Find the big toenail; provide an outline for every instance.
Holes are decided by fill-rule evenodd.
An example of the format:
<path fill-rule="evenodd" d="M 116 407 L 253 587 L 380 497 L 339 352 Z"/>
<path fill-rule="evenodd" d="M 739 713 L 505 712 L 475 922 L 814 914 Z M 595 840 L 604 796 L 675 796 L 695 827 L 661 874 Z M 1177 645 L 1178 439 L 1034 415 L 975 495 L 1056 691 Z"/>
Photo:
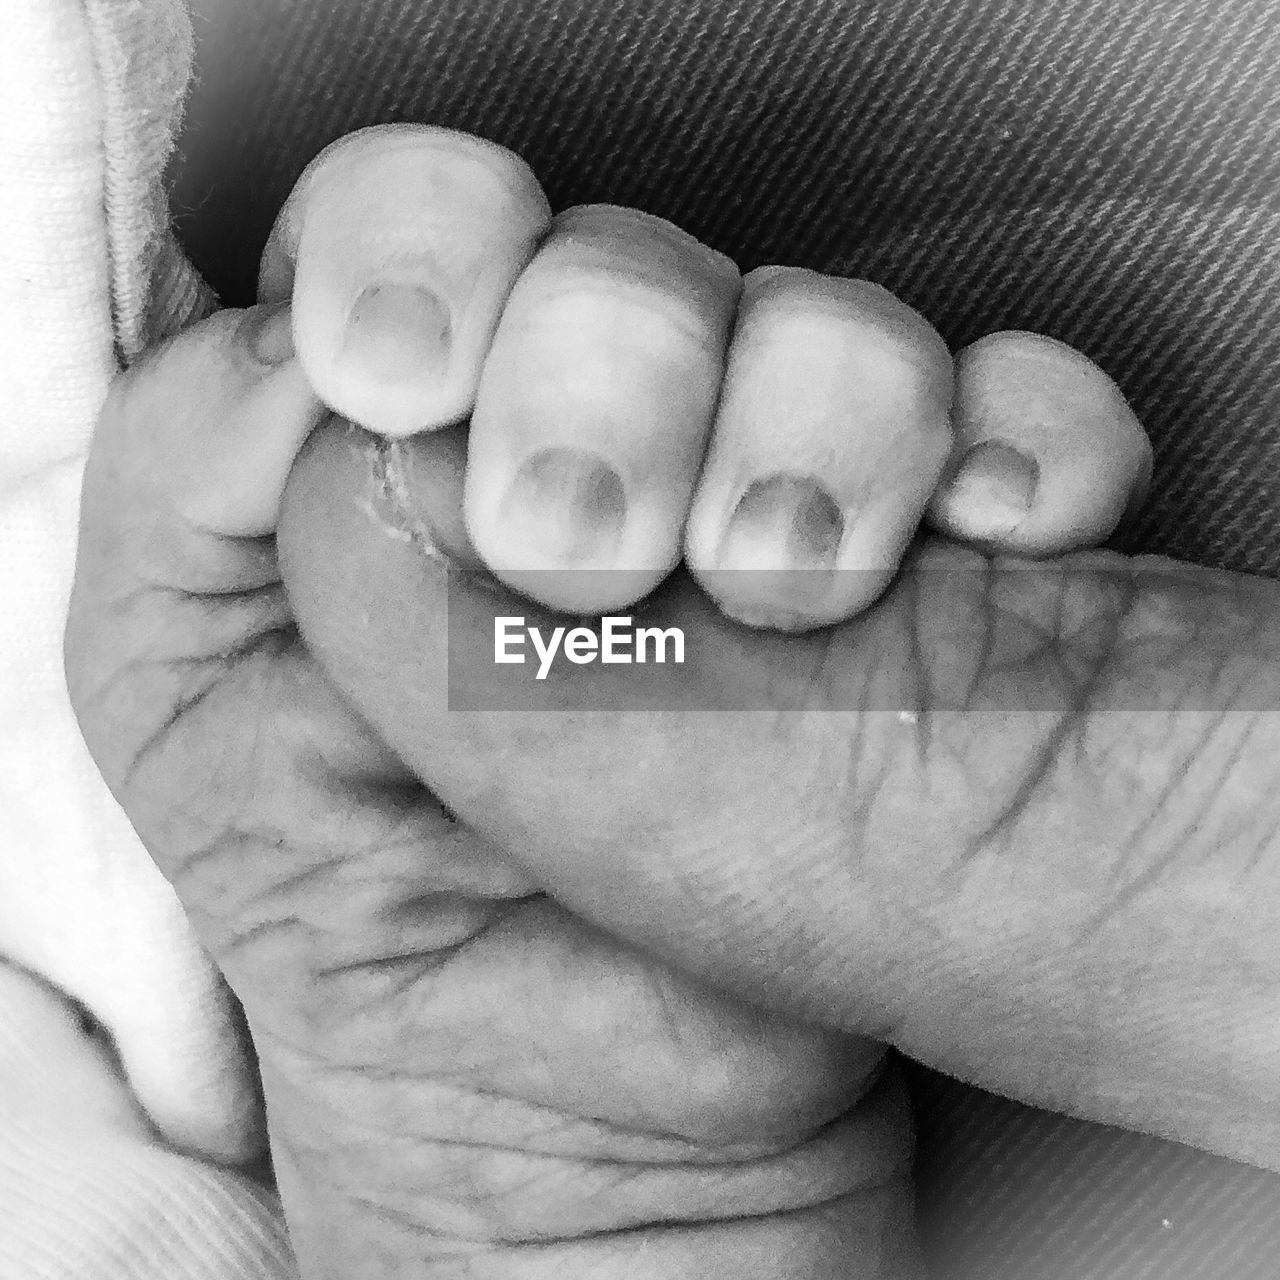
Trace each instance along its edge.
<path fill-rule="evenodd" d="M 965 455 L 951 485 L 952 494 L 991 517 L 1011 523 L 1021 520 L 1031 508 L 1035 500 L 1040 474 L 1039 463 L 1030 455 L 1003 441 L 988 440 L 973 445 Z"/>
<path fill-rule="evenodd" d="M 831 570 L 836 565 L 846 525 L 842 510 L 822 485 L 808 476 L 780 473 L 752 482 L 737 503 L 720 547 L 719 567 L 723 569 L 756 570 Z"/>
<path fill-rule="evenodd" d="M 396 282 L 370 284 L 358 297 L 349 313 L 342 359 L 360 364 L 371 378 L 392 382 L 402 382 L 444 373 L 448 366 L 452 337 L 451 311 L 434 292 L 416 285 Z"/>
<path fill-rule="evenodd" d="M 557 564 L 568 565 L 608 559 L 621 539 L 627 515 L 627 501 L 624 485 L 617 471 L 597 455 L 571 447 L 551 447 L 531 455 L 521 467 L 504 500 L 500 516 L 513 538 L 513 546 L 529 545 Z"/>

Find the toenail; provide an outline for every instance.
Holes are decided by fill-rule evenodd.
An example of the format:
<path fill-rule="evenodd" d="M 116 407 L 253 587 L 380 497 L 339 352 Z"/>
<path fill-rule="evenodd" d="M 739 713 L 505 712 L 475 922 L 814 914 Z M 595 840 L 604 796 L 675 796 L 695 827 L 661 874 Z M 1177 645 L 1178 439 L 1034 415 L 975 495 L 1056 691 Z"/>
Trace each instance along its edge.
<path fill-rule="evenodd" d="M 764 570 L 832 570 L 836 565 L 846 526 L 842 510 L 822 485 L 808 476 L 779 473 L 751 483 L 737 503 L 720 547 L 719 567 L 723 569 Z"/>
<path fill-rule="evenodd" d="M 296 353 L 292 333 L 292 314 L 290 304 L 286 301 L 250 309 L 240 323 L 236 337 L 260 364 L 270 367 L 286 364 Z"/>
<path fill-rule="evenodd" d="M 552 447 L 533 454 L 524 462 L 503 502 L 501 517 L 515 545 L 528 544 L 559 565 L 606 559 L 617 549 L 628 513 L 625 488 L 617 471 L 597 455 L 571 447 Z"/>
<path fill-rule="evenodd" d="M 452 318 L 448 307 L 433 291 L 416 285 L 397 282 L 378 282 L 366 288 L 356 300 L 348 316 L 343 359 L 359 363 L 370 376 L 383 381 L 400 382 L 419 379 L 426 375 L 442 375 L 448 367 L 452 336 Z"/>
<path fill-rule="evenodd" d="M 1032 456 L 1003 441 L 987 440 L 973 445 L 964 456 L 950 487 L 952 496 L 962 500 L 989 515 L 1016 522 L 1026 515 L 1034 503 L 1040 475 L 1039 465 Z"/>

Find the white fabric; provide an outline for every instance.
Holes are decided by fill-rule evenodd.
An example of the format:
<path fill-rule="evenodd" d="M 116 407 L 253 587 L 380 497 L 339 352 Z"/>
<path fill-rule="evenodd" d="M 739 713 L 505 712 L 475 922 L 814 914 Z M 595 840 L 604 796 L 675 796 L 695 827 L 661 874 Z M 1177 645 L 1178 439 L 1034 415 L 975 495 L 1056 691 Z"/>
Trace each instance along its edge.
<path fill-rule="evenodd" d="M 292 1262 L 276 1197 L 242 1175 L 173 1151 L 158 1143 L 142 1110 L 114 1069 L 110 1052 L 84 1029 L 61 997 L 27 974 L 0 966 L 0 1275 L 7 1280 L 265 1280 L 292 1276 Z"/>
<path fill-rule="evenodd" d="M 290 1274 L 277 1204 L 250 1180 L 211 1162 L 246 1160 L 262 1142 L 256 1095 L 227 996 L 165 884 L 100 779 L 79 736 L 64 688 L 60 636 L 73 573 L 80 471 L 94 421 L 118 364 L 209 309 L 213 301 L 179 253 L 167 229 L 160 180 L 191 69 L 190 16 L 181 0 L 5 0 L 0 26 L 0 656 L 0 1274 L 7 1280 L 150 1280 L 151 1275 L 206 1280 L 261 1280 Z M 104 1052 L 69 1011 L 83 1005 L 107 1030 L 115 1052 Z"/>

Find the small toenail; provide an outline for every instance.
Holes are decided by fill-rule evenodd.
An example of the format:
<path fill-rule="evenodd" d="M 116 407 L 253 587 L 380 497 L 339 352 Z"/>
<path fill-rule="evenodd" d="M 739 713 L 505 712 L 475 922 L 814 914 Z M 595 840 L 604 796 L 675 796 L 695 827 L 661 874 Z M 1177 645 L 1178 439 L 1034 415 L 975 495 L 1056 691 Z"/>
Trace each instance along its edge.
<path fill-rule="evenodd" d="M 244 316 L 236 336 L 259 363 L 269 367 L 282 365 L 293 359 L 296 353 L 292 333 L 292 314 L 290 305 L 286 300 L 278 303 L 252 308 Z"/>
<path fill-rule="evenodd" d="M 449 309 L 431 290 L 407 283 L 385 282 L 369 285 L 357 298 L 349 314 L 342 358 L 358 363 L 374 378 L 395 383 L 443 375 L 448 366 L 452 339 L 452 321 Z"/>
<path fill-rule="evenodd" d="M 552 447 L 536 452 L 524 462 L 504 500 L 500 515 L 515 545 L 532 545 L 545 557 L 562 566 L 608 559 L 618 546 L 626 522 L 627 502 L 624 485 L 617 471 L 597 455 L 571 447 Z"/>
<path fill-rule="evenodd" d="M 1016 523 L 1026 515 L 1034 503 L 1039 482 L 1040 469 L 1036 460 L 1018 448 L 999 440 L 986 440 L 973 445 L 965 455 L 951 485 L 952 495 L 988 515 Z"/>
<path fill-rule="evenodd" d="M 832 570 L 836 565 L 846 525 L 842 510 L 822 485 L 807 476 L 779 473 L 751 483 L 737 503 L 720 547 L 719 567 L 723 569 L 762 570 Z"/>

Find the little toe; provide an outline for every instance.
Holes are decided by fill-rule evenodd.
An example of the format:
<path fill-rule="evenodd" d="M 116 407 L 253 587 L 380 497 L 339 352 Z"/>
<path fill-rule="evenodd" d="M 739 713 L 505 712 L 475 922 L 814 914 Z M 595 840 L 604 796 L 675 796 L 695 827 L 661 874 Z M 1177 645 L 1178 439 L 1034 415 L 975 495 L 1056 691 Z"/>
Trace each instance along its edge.
<path fill-rule="evenodd" d="M 990 551 L 1034 557 L 1054 556 L 1102 542 L 1144 497 L 1152 471 L 1152 448 L 1140 423 L 1115 383 L 1091 360 L 1065 343 L 1034 333 L 1011 331 L 989 335 L 960 352 L 956 360 L 955 446 L 946 477 L 929 506 L 929 521 L 940 532 Z"/>
<path fill-rule="evenodd" d="M 657 217 L 609 205 L 572 209 L 555 218 L 549 237 L 513 288 L 482 372 L 471 428 L 466 488 L 467 523 L 474 546 L 494 575 L 543 604 L 587 613 L 626 605 L 645 595 L 679 563 L 683 528 L 716 404 L 740 277 L 733 263 Z"/>
<path fill-rule="evenodd" d="M 950 454 L 951 357 L 943 340 L 919 314 L 878 285 L 795 269 L 763 268 L 747 276 L 712 441 L 689 521 L 685 554 L 691 570 L 725 613 L 752 624 L 799 631 L 844 619 L 877 599 L 896 571 Z"/>

